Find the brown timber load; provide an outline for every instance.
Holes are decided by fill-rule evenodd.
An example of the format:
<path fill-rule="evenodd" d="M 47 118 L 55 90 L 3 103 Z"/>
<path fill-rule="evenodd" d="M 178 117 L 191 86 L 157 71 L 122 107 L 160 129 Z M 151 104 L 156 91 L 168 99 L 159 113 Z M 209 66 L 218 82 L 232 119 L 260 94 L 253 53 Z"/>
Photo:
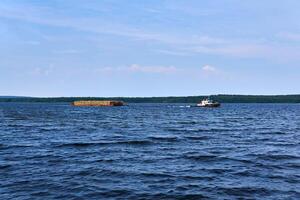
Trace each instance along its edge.
<path fill-rule="evenodd" d="M 125 104 L 121 101 L 111 101 L 105 100 L 101 101 L 93 100 L 84 100 L 80 101 L 74 101 L 72 104 L 72 105 L 77 106 L 122 106 Z"/>

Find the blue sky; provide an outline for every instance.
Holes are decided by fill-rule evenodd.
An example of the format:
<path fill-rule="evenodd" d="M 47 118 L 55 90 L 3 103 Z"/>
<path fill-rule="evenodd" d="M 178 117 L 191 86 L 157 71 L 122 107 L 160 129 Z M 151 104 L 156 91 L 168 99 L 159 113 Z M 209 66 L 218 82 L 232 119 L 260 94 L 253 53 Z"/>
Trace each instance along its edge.
<path fill-rule="evenodd" d="M 176 0 L 63 0 L 0 0 L 0 95 L 51 96 L 173 96 L 219 94 L 300 94 L 300 1 L 296 0 L 248 0 L 244 1 L 238 0 Z"/>

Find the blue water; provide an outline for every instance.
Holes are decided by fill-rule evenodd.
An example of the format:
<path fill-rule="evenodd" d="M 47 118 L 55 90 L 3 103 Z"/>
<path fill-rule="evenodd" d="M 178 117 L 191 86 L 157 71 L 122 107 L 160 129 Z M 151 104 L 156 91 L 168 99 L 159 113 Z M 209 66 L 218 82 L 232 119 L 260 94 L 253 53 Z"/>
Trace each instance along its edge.
<path fill-rule="evenodd" d="M 0 199 L 163 199 L 300 199 L 300 104 L 224 104 L 219 108 L 190 108 L 183 104 L 133 104 L 123 107 L 73 107 L 67 104 L 0 103 Z"/>

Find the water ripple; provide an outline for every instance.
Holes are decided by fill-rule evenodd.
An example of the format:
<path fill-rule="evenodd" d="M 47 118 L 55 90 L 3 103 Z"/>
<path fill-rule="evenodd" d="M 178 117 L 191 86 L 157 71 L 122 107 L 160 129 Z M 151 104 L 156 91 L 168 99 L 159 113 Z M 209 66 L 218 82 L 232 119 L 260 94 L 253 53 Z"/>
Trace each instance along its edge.
<path fill-rule="evenodd" d="M 114 108 L 100 107 L 73 107 L 67 104 L 19 103 L 0 103 L 0 199 L 7 199 L 300 199 L 300 106 L 296 104 L 225 104 L 219 109 L 203 109 L 192 107 L 186 104 L 132 104 L 128 106 Z"/>

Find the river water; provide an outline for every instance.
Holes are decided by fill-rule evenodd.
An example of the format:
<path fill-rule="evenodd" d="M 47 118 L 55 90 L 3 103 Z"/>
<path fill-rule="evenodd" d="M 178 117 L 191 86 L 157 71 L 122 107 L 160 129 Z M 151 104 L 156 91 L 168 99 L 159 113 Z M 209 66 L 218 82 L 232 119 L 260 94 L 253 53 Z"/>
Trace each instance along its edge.
<path fill-rule="evenodd" d="M 185 104 L 132 104 L 122 107 L 73 107 L 68 104 L 34 103 L 0 103 L 0 199 L 168 199 L 300 199 L 300 104 L 224 104 L 219 108 L 201 108 L 189 107 Z"/>

